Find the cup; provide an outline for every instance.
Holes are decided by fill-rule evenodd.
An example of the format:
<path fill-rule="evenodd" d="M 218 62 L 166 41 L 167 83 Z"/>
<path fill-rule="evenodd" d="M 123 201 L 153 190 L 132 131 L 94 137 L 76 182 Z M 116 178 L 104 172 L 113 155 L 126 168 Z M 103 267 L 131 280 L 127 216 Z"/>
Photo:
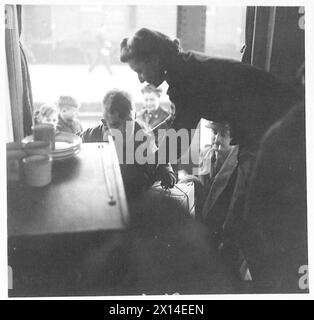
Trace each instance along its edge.
<path fill-rule="evenodd" d="M 23 173 L 22 164 L 22 160 L 26 155 L 26 153 L 22 150 L 15 150 L 10 149 L 11 145 L 7 151 L 7 180 L 10 181 L 18 181 L 22 179 Z"/>
<path fill-rule="evenodd" d="M 31 142 L 27 143 L 24 147 L 24 150 L 28 156 L 33 155 L 50 155 L 51 153 L 51 147 L 49 142 L 45 141 L 33 141 L 35 142 Z"/>
<path fill-rule="evenodd" d="M 51 182 L 52 162 L 52 157 L 48 155 L 33 155 L 27 157 L 23 159 L 23 165 L 24 169 L 25 181 L 29 186 L 37 187 L 41 187 L 47 185 Z"/>
<path fill-rule="evenodd" d="M 45 141 L 50 143 L 52 151 L 55 147 L 55 138 L 56 130 L 54 125 L 50 124 L 38 124 L 33 127 L 33 133 L 34 141 Z"/>

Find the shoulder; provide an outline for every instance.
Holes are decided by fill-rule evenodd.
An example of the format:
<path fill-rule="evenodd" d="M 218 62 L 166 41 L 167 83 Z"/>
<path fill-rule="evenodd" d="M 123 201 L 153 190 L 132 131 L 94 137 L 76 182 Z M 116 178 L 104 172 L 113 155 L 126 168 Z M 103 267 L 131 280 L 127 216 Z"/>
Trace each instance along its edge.
<path fill-rule="evenodd" d="M 211 75 L 216 78 L 224 74 L 229 73 L 241 76 L 245 74 L 259 75 L 259 77 L 263 74 L 270 77 L 270 73 L 251 65 L 237 60 L 225 58 L 212 57 L 200 52 L 194 51 L 189 51 L 182 54 L 183 65 L 185 65 L 186 70 L 192 73 L 195 72 L 195 69 L 199 69 L 201 73 L 206 73 L 211 72 L 209 76 Z"/>
<path fill-rule="evenodd" d="M 157 113 L 159 115 L 168 115 L 169 113 L 160 106 L 156 109 L 155 113 Z"/>
<path fill-rule="evenodd" d="M 103 124 L 99 124 L 98 126 L 89 128 L 82 132 L 80 135 L 82 139 L 83 143 L 94 142 L 102 142 L 103 140 L 103 133 L 105 129 Z"/>
<path fill-rule="evenodd" d="M 278 146 L 284 148 L 293 145 L 296 147 L 301 144 L 305 144 L 305 106 L 303 101 L 298 103 L 288 111 L 284 117 L 283 117 L 269 128 L 269 129 L 265 134 L 262 140 L 262 145 L 261 149 L 266 150 L 272 151 L 276 150 L 276 145 L 278 151 Z"/>

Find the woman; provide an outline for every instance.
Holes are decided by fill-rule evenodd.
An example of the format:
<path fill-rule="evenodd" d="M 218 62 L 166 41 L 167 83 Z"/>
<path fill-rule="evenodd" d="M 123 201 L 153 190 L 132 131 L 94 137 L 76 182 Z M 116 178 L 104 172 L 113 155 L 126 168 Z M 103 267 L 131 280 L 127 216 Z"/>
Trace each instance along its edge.
<path fill-rule="evenodd" d="M 237 242 L 237 236 L 241 229 L 241 221 L 245 196 L 247 192 L 248 178 L 261 138 L 270 126 L 290 109 L 298 99 L 292 89 L 286 84 L 269 73 L 247 64 L 232 60 L 212 58 L 200 53 L 192 51 L 183 51 L 179 44 L 178 40 L 172 40 L 167 36 L 159 32 L 144 28 L 139 30 L 130 38 L 123 39 L 120 48 L 120 60 L 127 63 L 136 72 L 141 82 L 147 81 L 157 87 L 164 81 L 168 82 L 169 88 L 167 93 L 176 110 L 175 117 L 172 126 L 177 130 L 184 128 L 190 130 L 195 129 L 201 117 L 216 122 L 225 122 L 229 124 L 231 131 L 231 145 L 239 144 L 238 163 L 236 174 L 230 179 L 232 194 L 229 207 L 224 224 L 220 229 L 222 236 L 217 238 L 219 242 L 224 244 Z"/>
<path fill-rule="evenodd" d="M 140 82 L 147 82 L 157 87 L 165 80 L 169 85 L 168 94 L 171 101 L 175 104 L 176 112 L 176 118 L 172 126 L 176 129 L 185 128 L 189 129 L 196 128 L 197 124 L 201 117 L 216 122 L 226 122 L 230 124 L 232 131 L 233 144 L 238 144 L 242 146 L 256 146 L 263 133 L 293 105 L 296 99 L 292 89 L 269 73 L 263 71 L 252 66 L 236 61 L 209 57 L 201 53 L 191 51 L 183 52 L 177 40 L 171 40 L 167 35 L 144 28 L 136 32 L 133 37 L 124 39 L 121 43 L 120 60 L 127 63 L 138 75 Z"/>

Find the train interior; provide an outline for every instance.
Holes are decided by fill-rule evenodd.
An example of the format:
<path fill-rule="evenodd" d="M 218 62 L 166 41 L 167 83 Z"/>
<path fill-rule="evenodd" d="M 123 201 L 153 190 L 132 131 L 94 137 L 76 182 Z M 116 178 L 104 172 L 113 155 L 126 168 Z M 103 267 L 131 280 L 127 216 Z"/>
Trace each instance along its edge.
<path fill-rule="evenodd" d="M 35 180 L 36 171 L 45 165 L 38 160 L 38 167 L 32 167 L 30 157 L 37 157 L 28 144 L 36 143 L 34 115 L 40 113 L 43 105 L 56 105 L 62 97 L 73 97 L 77 105 L 77 119 L 82 131 L 101 125 L 103 117 L 103 98 L 112 87 L 127 90 L 133 97 L 137 119 L 143 119 L 148 113 L 150 130 L 161 115 L 175 116 L 175 107 L 167 94 L 168 82 L 163 82 L 158 90 L 159 113 L 152 116 L 145 108 L 147 95 L 143 91 L 144 85 L 127 65 L 120 61 L 120 41 L 142 27 L 159 31 L 179 40 L 183 50 L 198 51 L 215 58 L 230 59 L 254 66 L 272 74 L 291 86 L 300 96 L 304 96 L 305 50 L 304 22 L 305 7 L 262 6 L 106 5 L 101 4 L 77 5 L 10 5 L 5 5 L 5 60 L 7 169 L 9 297 L 54 296 L 90 296 L 190 294 L 308 293 L 307 262 L 306 179 L 298 163 L 305 166 L 305 138 L 301 120 L 285 130 L 287 138 L 275 144 L 274 174 L 282 153 L 292 156 L 287 174 L 280 171 L 279 179 L 289 176 L 289 188 L 278 187 L 283 195 L 273 206 L 265 206 L 281 193 L 273 192 L 271 182 L 259 189 L 257 198 L 264 203 L 251 210 L 263 216 L 262 206 L 273 218 L 265 220 L 264 229 L 256 232 L 262 240 L 257 246 L 248 246 L 248 256 L 237 247 L 238 252 L 233 251 L 233 245 L 215 246 L 217 234 L 198 217 L 200 211 L 213 210 L 213 203 L 217 200 L 220 209 L 227 212 L 228 196 L 234 186 L 226 187 L 224 196 L 214 200 L 217 195 L 211 189 L 202 194 L 205 200 L 200 206 L 199 182 L 190 176 L 199 178 L 200 174 L 190 162 L 173 165 L 177 182 L 170 190 L 157 183 L 139 198 L 126 187 L 124 173 L 132 181 L 139 180 L 136 169 L 129 171 L 118 163 L 118 156 L 112 138 L 102 143 L 81 143 L 78 137 L 68 142 L 66 133 L 52 154 L 52 168 L 48 178 L 43 170 Z M 196 158 L 204 158 L 214 136 L 222 127 L 213 127 L 212 119 L 201 118 L 193 142 L 197 147 Z M 224 159 L 221 171 L 224 176 L 235 174 L 230 171 L 238 162 L 235 148 Z M 301 146 L 296 148 L 298 156 L 290 149 L 290 145 L 300 141 L 292 134 L 300 129 Z M 244 212 L 249 203 L 239 204 Z M 218 188 L 225 187 L 223 178 Z"/>

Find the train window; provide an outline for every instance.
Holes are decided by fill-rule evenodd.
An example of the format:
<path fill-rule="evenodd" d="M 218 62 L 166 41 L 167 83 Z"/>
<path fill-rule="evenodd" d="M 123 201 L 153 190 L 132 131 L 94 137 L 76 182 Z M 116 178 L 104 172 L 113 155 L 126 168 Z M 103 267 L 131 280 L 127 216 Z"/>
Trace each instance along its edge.
<path fill-rule="evenodd" d="M 246 7 L 242 6 L 235 7 L 213 6 L 208 6 L 206 13 L 206 23 L 205 52 L 209 55 L 217 57 L 229 58 L 239 60 L 242 58 L 241 49 L 245 42 L 245 29 Z"/>
<path fill-rule="evenodd" d="M 84 128 L 97 124 L 100 117 L 101 107 L 100 102 L 108 89 L 114 87 L 124 88 L 131 92 L 137 101 L 142 100 L 141 87 L 136 75 L 127 65 L 120 63 L 119 58 L 119 47 L 121 39 L 131 34 L 140 27 L 147 27 L 159 30 L 171 36 L 176 36 L 177 6 L 171 6 L 155 6 L 130 6 L 82 5 L 25 5 L 22 10 L 23 16 L 22 40 L 29 65 L 35 109 L 43 103 L 56 101 L 60 95 L 71 95 L 81 103 L 80 118 Z"/>

